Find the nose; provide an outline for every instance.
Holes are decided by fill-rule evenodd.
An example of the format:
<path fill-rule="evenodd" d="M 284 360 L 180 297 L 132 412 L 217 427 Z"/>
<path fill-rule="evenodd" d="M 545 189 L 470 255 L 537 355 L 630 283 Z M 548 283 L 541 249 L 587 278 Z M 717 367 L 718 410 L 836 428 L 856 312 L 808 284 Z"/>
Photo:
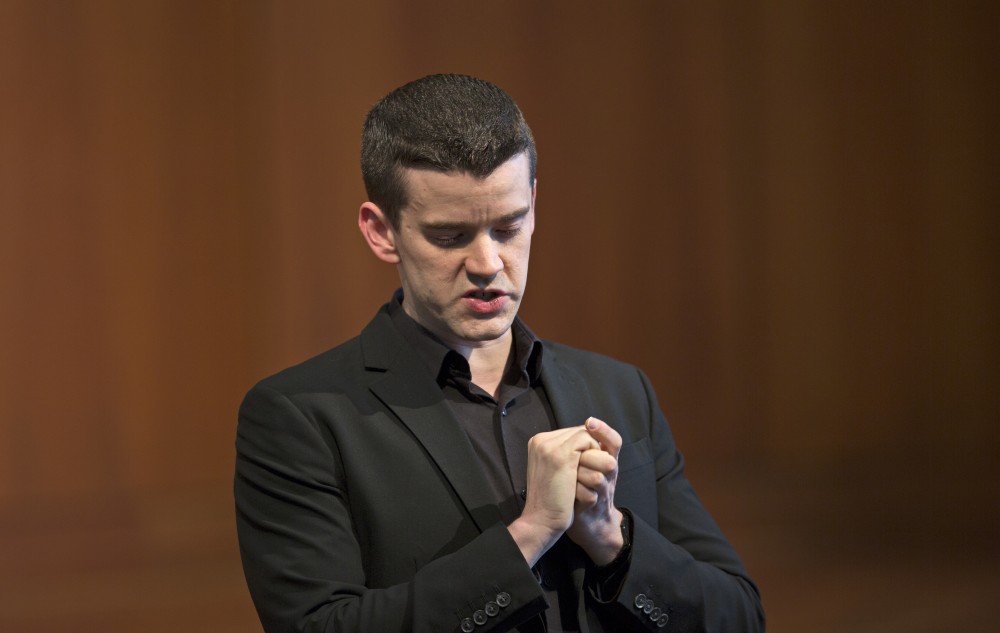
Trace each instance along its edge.
<path fill-rule="evenodd" d="M 485 235 L 477 238 L 470 243 L 466 256 L 465 263 L 466 271 L 473 276 L 490 280 L 504 268 L 503 260 L 500 256 L 500 245 L 491 236 Z"/>

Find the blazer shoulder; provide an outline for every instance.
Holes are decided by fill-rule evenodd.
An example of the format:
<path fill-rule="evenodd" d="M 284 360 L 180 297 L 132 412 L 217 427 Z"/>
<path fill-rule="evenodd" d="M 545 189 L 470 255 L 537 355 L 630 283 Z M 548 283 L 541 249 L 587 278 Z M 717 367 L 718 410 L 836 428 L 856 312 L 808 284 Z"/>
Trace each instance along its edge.
<path fill-rule="evenodd" d="M 364 370 L 360 341 L 360 337 L 354 337 L 330 349 L 260 380 L 250 391 L 262 388 L 276 391 L 288 396 L 306 393 L 341 391 L 359 380 Z"/>
<path fill-rule="evenodd" d="M 355 393 L 366 388 L 374 374 L 380 374 L 392 365 L 402 345 L 402 340 L 392 323 L 386 306 L 383 306 L 358 335 L 324 352 L 279 372 L 258 382 L 250 391 L 270 389 L 289 397 L 304 394 L 327 393 Z"/>
<path fill-rule="evenodd" d="M 605 379 L 616 376 L 627 379 L 633 379 L 642 371 L 634 365 L 603 354 L 574 347 L 553 341 L 545 340 L 543 342 L 545 356 L 554 364 L 563 368 L 567 368 L 587 376 L 593 374 L 598 375 Z"/>

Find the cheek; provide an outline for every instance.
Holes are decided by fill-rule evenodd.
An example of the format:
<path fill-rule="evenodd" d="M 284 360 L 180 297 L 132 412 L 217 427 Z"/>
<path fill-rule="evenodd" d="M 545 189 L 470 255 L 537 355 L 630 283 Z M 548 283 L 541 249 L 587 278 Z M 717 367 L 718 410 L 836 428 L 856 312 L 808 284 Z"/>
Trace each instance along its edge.
<path fill-rule="evenodd" d="M 530 250 L 530 241 L 525 240 L 525 243 L 516 245 L 516 247 L 512 248 L 504 264 L 512 270 L 522 274 L 527 270 L 528 266 Z"/>
<path fill-rule="evenodd" d="M 456 278 L 462 271 L 462 259 L 450 253 L 446 253 L 428 257 L 415 263 L 413 274 L 430 287 L 429 291 L 434 292 L 451 286 Z"/>

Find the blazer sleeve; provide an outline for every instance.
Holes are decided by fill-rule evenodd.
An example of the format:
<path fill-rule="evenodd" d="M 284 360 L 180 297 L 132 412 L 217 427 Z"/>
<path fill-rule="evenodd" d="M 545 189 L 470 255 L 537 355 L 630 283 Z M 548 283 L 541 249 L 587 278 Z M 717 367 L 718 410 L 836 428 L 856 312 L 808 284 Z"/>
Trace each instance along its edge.
<path fill-rule="evenodd" d="M 241 406 L 237 433 L 234 489 L 240 550 L 248 586 L 266 633 L 318 632 L 343 633 L 460 631 L 474 623 L 476 631 L 506 631 L 545 608 L 545 601 L 534 576 L 502 523 L 483 531 L 468 542 L 416 569 L 410 581 L 377 588 L 370 588 L 358 532 L 369 528 L 352 521 L 346 480 L 339 451 L 313 416 L 289 397 L 260 384 L 249 393 Z"/>
<path fill-rule="evenodd" d="M 648 379 L 636 369 L 648 408 L 641 423 L 635 420 L 625 422 L 624 434 L 629 442 L 619 455 L 619 477 L 615 496 L 616 506 L 629 508 L 633 518 L 632 550 L 628 571 L 617 594 L 612 596 L 589 595 L 595 607 L 590 614 L 602 624 L 593 623 L 592 628 L 640 631 L 730 633 L 764 632 L 765 621 L 759 593 L 738 556 L 698 498 L 684 474 L 684 464 Z"/>

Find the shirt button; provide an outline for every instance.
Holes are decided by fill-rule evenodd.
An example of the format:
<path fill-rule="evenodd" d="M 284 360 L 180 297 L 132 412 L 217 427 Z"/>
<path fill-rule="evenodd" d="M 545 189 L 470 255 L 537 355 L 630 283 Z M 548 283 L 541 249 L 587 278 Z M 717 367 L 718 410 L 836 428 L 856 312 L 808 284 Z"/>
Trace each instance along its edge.
<path fill-rule="evenodd" d="M 487 613 L 483 610 L 476 610 L 473 615 L 473 620 L 476 625 L 484 625 L 487 621 Z"/>
<path fill-rule="evenodd" d="M 520 494 L 522 500 L 526 500 L 527 494 L 527 493 L 526 489 L 521 489 Z"/>
<path fill-rule="evenodd" d="M 506 592 L 499 592 L 496 598 L 496 602 L 501 608 L 506 607 L 510 604 L 511 600 L 510 595 Z"/>
<path fill-rule="evenodd" d="M 507 414 L 507 408 L 505 407 L 503 407 L 501 413 L 502 416 L 506 416 Z"/>
<path fill-rule="evenodd" d="M 475 625 L 471 618 L 464 618 L 461 623 L 461 630 L 465 633 L 472 633 L 475 629 Z"/>
<path fill-rule="evenodd" d="M 635 598 L 634 603 L 637 608 L 642 609 L 647 602 L 647 598 L 645 594 L 639 593 Z"/>
<path fill-rule="evenodd" d="M 488 616 L 492 617 L 496 616 L 499 612 L 499 607 L 497 603 L 493 601 L 489 601 L 485 606 L 485 611 Z"/>

